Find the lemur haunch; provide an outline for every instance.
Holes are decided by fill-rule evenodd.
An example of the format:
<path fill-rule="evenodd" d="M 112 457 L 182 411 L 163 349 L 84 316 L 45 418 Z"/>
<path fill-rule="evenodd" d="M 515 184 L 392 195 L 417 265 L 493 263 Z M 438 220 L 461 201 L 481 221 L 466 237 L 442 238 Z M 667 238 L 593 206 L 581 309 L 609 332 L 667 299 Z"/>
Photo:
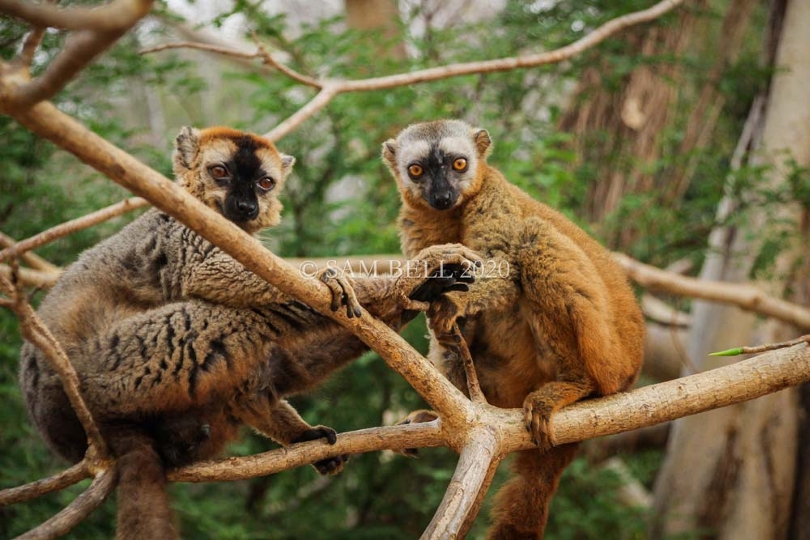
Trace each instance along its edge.
<path fill-rule="evenodd" d="M 235 260 L 167 214 L 153 208 L 112 237 L 83 253 L 67 270 L 39 306 L 39 314 L 66 351 L 78 373 L 83 395 L 118 459 L 120 469 L 118 538 L 177 538 L 168 504 L 163 468 L 217 455 L 243 422 L 283 445 L 323 437 L 334 443 L 336 433 L 329 427 L 308 425 L 282 397 L 305 391 L 368 349 L 364 344 L 341 326 L 255 276 Z M 272 143 L 260 137 L 227 128 L 183 129 L 177 138 L 173 166 L 178 182 L 197 198 L 251 234 L 279 222 L 281 205 L 276 196 L 295 163 L 293 158 L 279 153 Z M 87 438 L 65 395 L 60 380 L 39 350 L 27 343 L 22 349 L 20 379 L 29 414 L 46 441 L 57 453 L 76 463 L 87 450 Z M 334 308 L 355 298 L 371 313 L 397 329 L 409 315 L 396 303 L 397 293 L 428 301 L 447 289 L 465 288 L 454 275 L 443 279 L 391 278 L 357 280 L 355 291 L 344 277 L 323 275 L 334 295 Z M 468 263 L 469 249 L 442 247 L 420 254 L 432 272 L 444 262 L 457 269 Z M 324 475 L 339 470 L 346 458 L 338 457 L 314 464 Z"/>
<path fill-rule="evenodd" d="M 408 257 L 433 244 L 460 243 L 480 253 L 498 269 L 508 268 L 508 278 L 494 272 L 477 280 L 466 294 L 447 293 L 428 310 L 432 339 L 430 357 L 460 389 L 467 391 L 462 365 L 450 346 L 441 345 L 458 318 L 473 358 L 480 384 L 489 403 L 500 407 L 524 409 L 526 426 L 539 449 L 520 452 L 513 463 L 514 475 L 497 495 L 489 539 L 542 538 L 549 504 L 563 470 L 573 458 L 577 445 L 555 446 L 549 436 L 551 415 L 565 405 L 590 396 L 602 396 L 630 388 L 642 365 L 643 317 L 624 274 L 604 248 L 560 213 L 528 196 L 485 162 L 492 145 L 488 132 L 454 119 L 413 125 L 382 145 L 383 158 L 396 180 L 403 202 L 399 221 L 403 250 Z"/>

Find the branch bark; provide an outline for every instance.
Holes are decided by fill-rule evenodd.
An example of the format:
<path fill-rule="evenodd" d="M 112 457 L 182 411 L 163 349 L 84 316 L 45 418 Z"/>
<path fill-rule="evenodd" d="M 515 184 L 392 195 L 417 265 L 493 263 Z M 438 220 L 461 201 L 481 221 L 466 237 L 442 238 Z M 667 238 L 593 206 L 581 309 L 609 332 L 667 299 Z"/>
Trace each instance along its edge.
<path fill-rule="evenodd" d="M 110 468 L 100 472 L 94 479 L 90 486 L 69 505 L 60 512 L 42 524 L 17 538 L 17 540 L 50 540 L 64 535 L 84 519 L 104 502 L 116 485 L 116 476 L 114 469 Z"/>
<path fill-rule="evenodd" d="M 20 486 L 0 491 L 0 507 L 30 500 L 51 492 L 58 491 L 75 484 L 84 479 L 89 477 L 90 473 L 85 462 L 86 461 L 82 461 L 56 475 Z"/>

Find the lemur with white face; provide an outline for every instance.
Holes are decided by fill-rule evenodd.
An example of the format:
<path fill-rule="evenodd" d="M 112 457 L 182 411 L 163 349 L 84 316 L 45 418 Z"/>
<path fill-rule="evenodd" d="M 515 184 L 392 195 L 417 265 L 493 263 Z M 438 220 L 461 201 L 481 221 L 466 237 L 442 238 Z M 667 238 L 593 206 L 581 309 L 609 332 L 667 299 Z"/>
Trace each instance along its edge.
<path fill-rule="evenodd" d="M 450 331 L 458 321 L 471 353 L 481 387 L 489 403 L 500 407 L 524 409 L 526 425 L 539 449 L 519 453 L 513 464 L 515 474 L 497 495 L 489 539 L 542 538 L 549 504 L 563 470 L 573 458 L 577 445 L 555 446 L 550 432 L 552 414 L 565 405 L 587 397 L 605 395 L 628 389 L 635 381 L 641 366 L 644 328 L 641 312 L 625 276 L 606 250 L 562 214 L 528 196 L 486 162 L 492 143 L 488 132 L 456 119 L 414 124 L 383 144 L 382 157 L 395 179 L 403 202 L 399 221 L 403 251 L 409 257 L 430 246 L 457 242 L 474 250 L 499 269 L 508 269 L 508 276 L 497 272 L 476 281 L 465 294 L 450 292 L 431 305 L 428 313 L 431 336 L 430 359 L 461 389 L 466 391 L 466 378 Z M 423 421 L 436 416 L 422 411 L 411 417 Z"/>

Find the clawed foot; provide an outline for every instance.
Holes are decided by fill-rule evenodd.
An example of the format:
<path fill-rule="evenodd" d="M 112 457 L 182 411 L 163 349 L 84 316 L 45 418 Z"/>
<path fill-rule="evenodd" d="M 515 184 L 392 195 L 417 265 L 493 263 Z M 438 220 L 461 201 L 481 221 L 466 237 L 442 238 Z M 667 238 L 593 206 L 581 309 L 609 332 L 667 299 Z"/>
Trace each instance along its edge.
<path fill-rule="evenodd" d="M 434 411 L 426 410 L 417 410 L 412 412 L 396 425 L 404 425 L 414 423 L 420 423 L 429 422 L 437 419 L 438 415 Z M 404 448 L 397 452 L 407 457 L 418 457 L 418 449 L 414 448 Z"/>
<path fill-rule="evenodd" d="M 483 265 L 481 255 L 460 244 L 444 244 L 426 248 L 420 252 L 414 260 L 408 262 L 408 267 L 395 285 L 395 294 L 401 306 L 406 310 L 426 311 L 434 299 L 449 291 L 468 291 L 468 285 L 475 281 L 475 270 Z"/>
<path fill-rule="evenodd" d="M 467 312 L 467 306 L 468 296 L 457 292 L 449 292 L 442 295 L 431 303 L 427 311 L 427 315 L 430 327 L 440 343 L 452 346 L 457 345 L 461 337 L 454 329 L 458 319 L 465 316 Z"/>
<path fill-rule="evenodd" d="M 556 445 L 552 437 L 552 433 L 551 416 L 554 411 L 554 407 L 540 396 L 529 394 L 524 402 L 524 420 L 526 427 L 530 434 L 533 442 L 540 449 L 545 451 Z"/>
<path fill-rule="evenodd" d="M 355 294 L 351 278 L 344 275 L 334 268 L 327 268 L 319 272 L 318 279 L 327 285 L 331 292 L 332 296 L 331 311 L 337 311 L 343 305 L 346 309 L 347 318 L 358 317 L 362 316 L 362 308 Z"/>
<path fill-rule="evenodd" d="M 334 445 L 337 440 L 337 434 L 335 430 L 326 426 L 316 426 L 307 430 L 291 442 L 291 444 L 325 438 L 330 445 Z M 339 473 L 349 458 L 349 454 L 345 454 L 328 458 L 313 463 L 313 465 L 320 474 L 325 475 L 333 475 Z"/>

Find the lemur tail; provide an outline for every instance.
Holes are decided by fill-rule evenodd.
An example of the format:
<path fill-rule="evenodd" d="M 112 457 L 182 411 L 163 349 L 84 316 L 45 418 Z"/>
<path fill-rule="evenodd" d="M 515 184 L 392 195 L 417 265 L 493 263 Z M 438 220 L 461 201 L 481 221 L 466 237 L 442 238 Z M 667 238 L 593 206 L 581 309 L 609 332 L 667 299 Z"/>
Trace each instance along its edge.
<path fill-rule="evenodd" d="M 132 428 L 112 433 L 108 438 L 115 453 L 118 457 L 116 461 L 119 475 L 117 496 L 118 510 L 116 540 L 137 540 L 144 539 L 179 540 L 179 532 L 171 509 L 166 486 L 166 477 L 163 463 L 155 448 L 153 438 L 142 431 Z"/>

